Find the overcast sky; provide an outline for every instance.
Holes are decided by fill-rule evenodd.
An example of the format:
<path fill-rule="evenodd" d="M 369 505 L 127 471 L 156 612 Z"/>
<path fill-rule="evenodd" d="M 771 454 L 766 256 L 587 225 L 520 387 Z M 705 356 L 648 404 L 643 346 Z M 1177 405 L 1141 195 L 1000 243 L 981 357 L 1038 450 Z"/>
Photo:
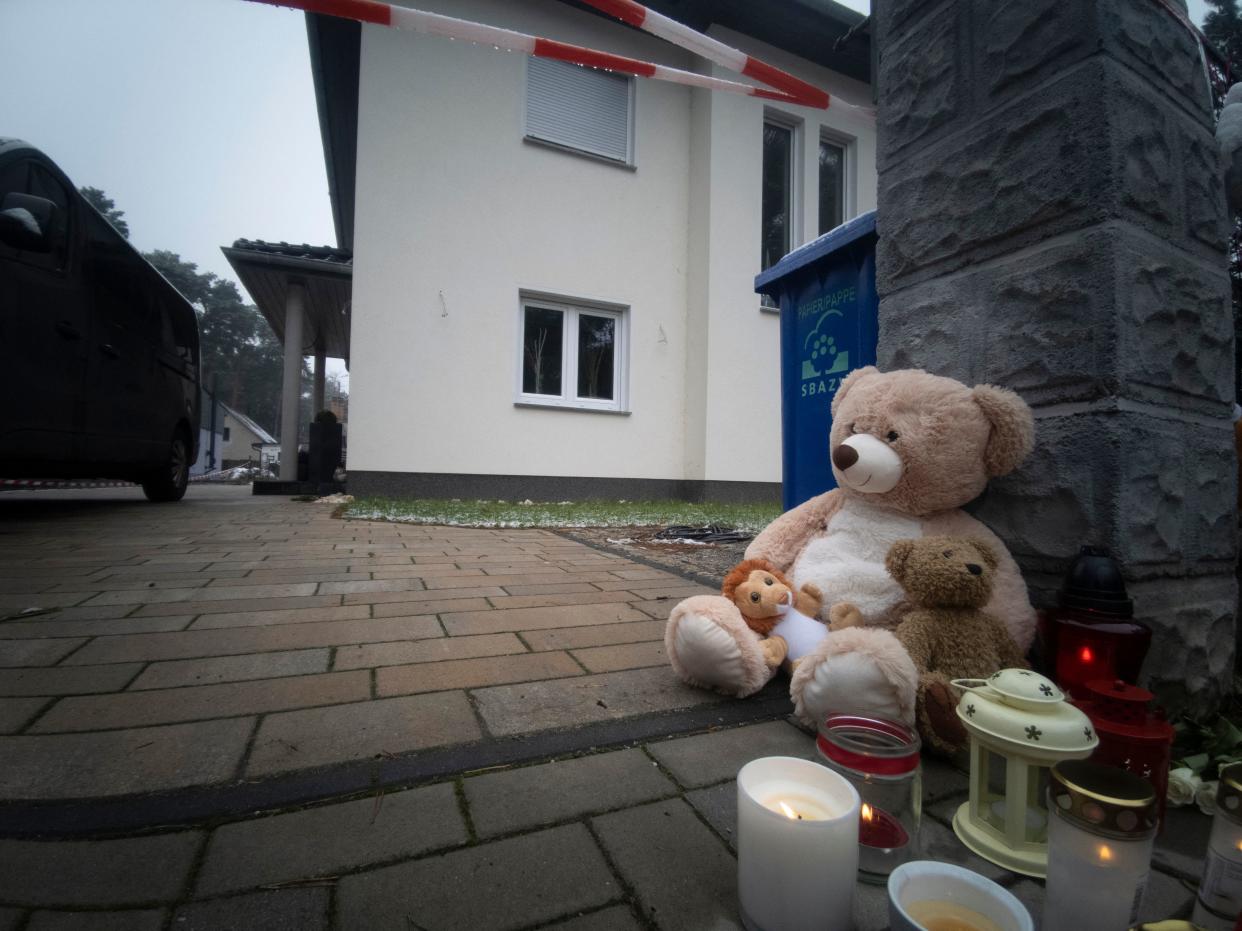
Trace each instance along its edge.
<path fill-rule="evenodd" d="M 0 0 L 0 135 L 21 137 L 45 151 L 78 186 L 102 187 L 125 213 L 134 243 L 140 250 L 168 249 L 218 275 L 236 280 L 219 247 L 241 237 L 335 245 L 302 13 L 236 0 Z M 1207 8 L 1203 0 L 1190 0 L 1190 15 L 1200 24 Z M 870 0 L 841 0 L 866 13 Z"/>

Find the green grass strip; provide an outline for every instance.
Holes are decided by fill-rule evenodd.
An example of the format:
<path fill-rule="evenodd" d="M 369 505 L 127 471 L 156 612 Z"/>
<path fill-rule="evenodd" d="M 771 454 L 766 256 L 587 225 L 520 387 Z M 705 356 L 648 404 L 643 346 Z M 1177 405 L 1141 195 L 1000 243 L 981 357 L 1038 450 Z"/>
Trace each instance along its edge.
<path fill-rule="evenodd" d="M 673 501 L 631 502 L 627 501 L 535 502 L 529 504 L 509 501 L 363 498 L 349 504 L 343 516 L 351 519 L 376 520 L 424 524 L 477 527 L 523 528 L 654 527 L 677 525 L 700 527 L 715 524 L 749 532 L 759 532 L 782 512 L 778 504 L 697 504 Z"/>

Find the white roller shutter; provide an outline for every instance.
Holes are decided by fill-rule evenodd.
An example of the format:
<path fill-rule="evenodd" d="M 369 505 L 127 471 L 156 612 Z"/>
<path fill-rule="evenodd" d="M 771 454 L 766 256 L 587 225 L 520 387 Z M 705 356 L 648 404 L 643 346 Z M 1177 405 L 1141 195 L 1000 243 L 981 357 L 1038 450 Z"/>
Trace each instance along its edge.
<path fill-rule="evenodd" d="M 630 162 L 630 107 L 632 79 L 609 72 L 596 70 L 557 60 L 528 58 L 527 80 L 526 134 L 530 137 L 581 150 L 626 163 Z"/>

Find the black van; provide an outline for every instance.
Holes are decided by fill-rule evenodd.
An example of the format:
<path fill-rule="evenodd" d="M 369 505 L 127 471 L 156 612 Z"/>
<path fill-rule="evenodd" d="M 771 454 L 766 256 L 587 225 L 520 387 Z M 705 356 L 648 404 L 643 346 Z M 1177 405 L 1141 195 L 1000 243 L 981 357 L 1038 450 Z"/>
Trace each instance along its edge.
<path fill-rule="evenodd" d="M 79 193 L 66 176 L 41 152 L 20 140 L 0 138 L 0 469 L 4 478 L 112 478 L 139 482 L 151 501 L 176 501 L 184 495 L 190 466 L 196 458 L 199 429 L 199 342 L 195 309 Z"/>

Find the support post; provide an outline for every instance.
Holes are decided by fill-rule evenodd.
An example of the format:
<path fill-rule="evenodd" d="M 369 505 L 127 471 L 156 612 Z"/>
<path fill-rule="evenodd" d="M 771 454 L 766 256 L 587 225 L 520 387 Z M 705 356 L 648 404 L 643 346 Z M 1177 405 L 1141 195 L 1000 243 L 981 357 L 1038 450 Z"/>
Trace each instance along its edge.
<path fill-rule="evenodd" d="M 1121 561 L 1138 617 L 1156 634 L 1143 677 L 1170 710 L 1209 714 L 1230 688 L 1234 650 L 1236 531 L 1236 465 L 1231 426 L 1233 340 L 1224 197 L 1209 90 L 1197 40 L 1161 3 L 1148 0 L 1032 0 L 1020 3 L 887 0 L 876 4 L 873 45 L 878 46 L 878 285 L 881 369 L 919 367 L 972 384 L 990 382 L 1016 389 L 1036 410 L 1036 451 L 1019 472 L 994 482 L 972 511 L 1003 538 L 1019 560 L 1038 608 L 1052 604 L 1063 573 L 1081 544 L 1104 545 Z"/>
<path fill-rule="evenodd" d="M 325 383 L 326 373 L 325 368 L 326 362 L 325 351 L 322 345 L 316 345 L 314 364 L 312 418 L 325 408 Z"/>
<path fill-rule="evenodd" d="M 301 383 L 303 320 L 305 297 L 304 286 L 299 282 L 290 282 L 286 302 L 284 334 L 284 363 L 282 387 L 281 447 L 280 480 L 285 481 L 297 481 L 298 460 L 299 404 Z"/>

